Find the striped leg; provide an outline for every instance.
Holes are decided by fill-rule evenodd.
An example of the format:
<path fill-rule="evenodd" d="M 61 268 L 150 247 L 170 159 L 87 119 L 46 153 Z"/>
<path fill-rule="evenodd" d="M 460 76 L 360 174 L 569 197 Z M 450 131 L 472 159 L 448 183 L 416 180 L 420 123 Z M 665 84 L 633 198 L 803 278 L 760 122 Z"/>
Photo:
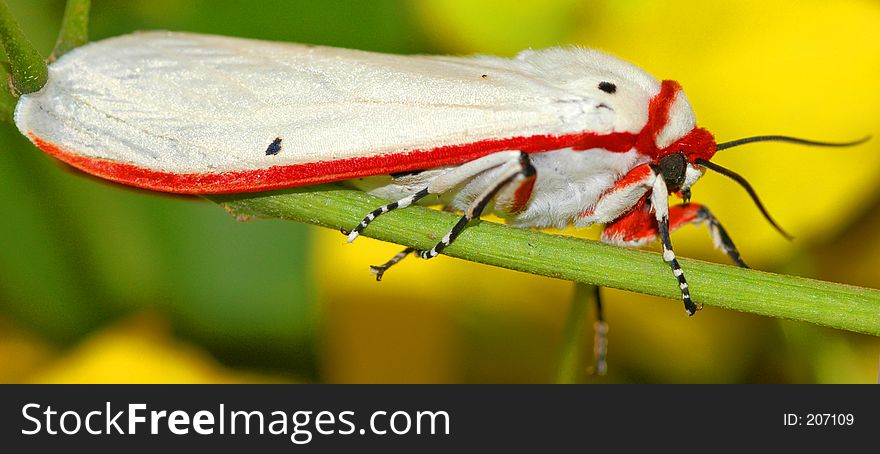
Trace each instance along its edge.
<path fill-rule="evenodd" d="M 371 272 L 376 276 L 376 281 L 381 281 L 384 274 L 390 267 L 396 264 L 405 258 L 411 253 L 413 253 L 416 249 L 412 247 L 407 247 L 382 265 L 370 265 Z"/>
<path fill-rule="evenodd" d="M 732 240 L 715 216 L 711 213 L 706 206 L 699 206 L 696 220 L 693 222 L 706 222 L 713 240 L 715 247 L 722 250 L 738 266 L 744 268 L 749 268 L 742 260 L 738 251 Z"/>
<path fill-rule="evenodd" d="M 729 235 L 707 207 L 694 203 L 686 203 L 672 207 L 668 207 L 668 192 L 662 175 L 657 174 L 653 182 L 649 205 L 647 195 L 638 201 L 630 211 L 606 225 L 602 233 L 602 241 L 627 247 L 636 247 L 641 246 L 659 237 L 663 247 L 663 258 L 670 265 L 679 285 L 687 314 L 692 315 L 702 307 L 694 304 L 691 300 L 687 281 L 673 251 L 669 235 L 671 231 L 689 223 L 706 223 L 716 247 L 726 253 L 736 265 L 747 268 Z M 655 216 L 651 217 L 651 208 Z"/>
<path fill-rule="evenodd" d="M 359 236 L 361 231 L 367 227 L 374 219 L 380 215 L 398 208 L 404 208 L 429 195 L 429 189 L 425 188 L 411 195 L 397 201 L 382 206 L 368 213 L 356 227 L 350 230 L 342 229 L 341 232 L 348 237 L 347 242 L 351 243 Z"/>
<path fill-rule="evenodd" d="M 497 178 L 469 205 L 464 214 L 446 235 L 430 250 L 417 252 L 422 259 L 429 259 L 437 256 L 448 246 L 449 246 L 472 220 L 479 218 L 486 206 L 501 189 L 512 183 L 530 179 L 536 172 L 527 154 L 520 151 L 517 160 L 506 163 Z"/>
<path fill-rule="evenodd" d="M 670 266 L 674 275 L 678 281 L 681 295 L 687 313 L 690 317 L 699 309 L 693 302 L 690 295 L 689 287 L 683 272 L 675 256 L 670 239 L 669 221 L 668 192 L 666 184 L 662 174 L 658 173 L 654 181 L 651 197 L 651 203 L 658 226 L 658 236 L 661 242 L 663 251 L 663 258 Z"/>
<path fill-rule="evenodd" d="M 694 203 L 686 203 L 669 208 L 670 232 L 688 223 L 698 224 L 702 223 L 706 223 L 715 247 L 723 252 L 738 266 L 744 268 L 749 268 L 742 259 L 735 245 L 730 237 L 718 220 L 707 207 Z"/>
<path fill-rule="evenodd" d="M 453 168 L 433 179 L 426 188 L 395 202 L 384 205 L 367 214 L 357 226 L 351 230 L 341 229 L 342 233 L 348 236 L 348 242 L 354 241 L 367 226 L 378 216 L 398 208 L 404 208 L 431 194 L 441 194 L 454 188 L 460 184 L 481 173 L 499 166 L 509 167 L 511 163 L 517 163 L 524 160 L 534 176 L 534 170 L 528 162 L 527 154 L 517 151 L 508 151 L 495 153 Z M 376 281 L 381 281 L 386 271 L 411 253 L 416 252 L 415 248 L 408 247 L 383 264 L 370 266 L 371 271 L 376 277 Z M 428 258 L 435 256 L 458 235 L 467 223 L 460 220 L 455 229 L 455 234 L 451 232 L 444 237 L 445 245 L 439 248 L 435 247 L 436 253 Z M 477 217 L 488 202 L 488 198 L 475 212 Z M 497 189 L 489 194 L 489 199 L 496 193 Z M 470 206 L 468 213 L 474 212 Z M 420 257 L 425 252 L 419 252 Z"/>
<path fill-rule="evenodd" d="M 608 243 L 631 247 L 641 246 L 657 238 L 658 234 L 657 225 L 644 200 L 639 202 L 633 210 L 606 226 L 602 233 L 602 240 Z M 730 236 L 707 207 L 696 203 L 684 203 L 669 208 L 669 231 L 673 232 L 684 225 L 706 223 L 713 240 L 715 247 L 723 251 L 738 266 L 747 268 Z"/>
<path fill-rule="evenodd" d="M 702 308 L 702 305 L 696 306 L 692 300 L 689 291 L 689 286 L 673 251 L 669 234 L 668 217 L 658 221 L 658 231 L 663 250 L 663 259 L 670 265 L 671 269 L 679 284 L 681 295 L 687 313 L 690 317 L 698 310 Z"/>
<path fill-rule="evenodd" d="M 431 194 L 441 194 L 484 171 L 503 165 L 517 158 L 522 153 L 518 151 L 505 151 L 491 154 L 451 169 L 432 180 L 426 188 L 399 200 L 382 206 L 368 213 L 356 227 L 350 230 L 341 229 L 342 233 L 348 237 L 347 242 L 353 242 L 368 225 L 379 216 L 395 209 L 408 207 L 423 198 Z"/>

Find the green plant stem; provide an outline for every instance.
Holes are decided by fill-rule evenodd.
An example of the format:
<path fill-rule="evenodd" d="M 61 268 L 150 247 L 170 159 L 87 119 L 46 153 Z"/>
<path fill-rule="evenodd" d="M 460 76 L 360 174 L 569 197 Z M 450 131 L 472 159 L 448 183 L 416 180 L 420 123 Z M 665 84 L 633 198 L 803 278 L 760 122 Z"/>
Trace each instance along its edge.
<path fill-rule="evenodd" d="M 669 298 L 681 306 L 679 288 L 668 267 L 657 253 L 626 249 L 587 240 L 510 227 L 489 222 L 480 222 L 469 226 L 444 254 L 477 262 L 570 281 L 616 288 Z M 762 315 L 802 321 L 872 335 L 880 335 L 880 291 L 681 258 L 681 264 L 689 280 L 691 293 L 697 303 Z M 330 185 L 321 185 L 263 193 L 208 196 L 239 218 L 259 217 L 288 219 L 334 228 L 352 228 L 366 213 L 385 202 L 361 192 Z M 455 215 L 421 207 L 411 207 L 382 215 L 365 230 L 364 235 L 382 240 L 423 249 L 431 248 L 459 218 Z"/>
<path fill-rule="evenodd" d="M 0 120 L 11 123 L 13 119 L 13 113 L 18 99 L 12 94 L 10 90 L 0 86 Z M 9 76 L 8 65 L 4 64 L 0 66 L 0 84 L 8 80 Z"/>
<path fill-rule="evenodd" d="M 88 27 L 90 4 L 90 0 L 68 0 L 66 4 L 61 27 L 55 46 L 49 58 L 50 62 L 55 60 L 69 51 L 88 42 Z"/>
<path fill-rule="evenodd" d="M 584 374 L 584 369 L 581 362 L 585 356 L 582 351 L 584 327 L 588 316 L 590 304 L 594 302 L 595 286 L 581 283 L 575 283 L 570 309 L 566 321 L 566 325 L 564 330 L 560 364 L 557 374 L 557 383 L 564 384 L 578 383 Z"/>
<path fill-rule="evenodd" d="M 11 13 L 5 1 L 0 0 L 0 43 L 4 48 L 11 67 L 12 77 L 12 85 L 19 94 L 25 94 L 35 92 L 41 89 L 46 84 L 48 72 L 46 64 L 41 55 L 33 46 L 23 33 Z"/>

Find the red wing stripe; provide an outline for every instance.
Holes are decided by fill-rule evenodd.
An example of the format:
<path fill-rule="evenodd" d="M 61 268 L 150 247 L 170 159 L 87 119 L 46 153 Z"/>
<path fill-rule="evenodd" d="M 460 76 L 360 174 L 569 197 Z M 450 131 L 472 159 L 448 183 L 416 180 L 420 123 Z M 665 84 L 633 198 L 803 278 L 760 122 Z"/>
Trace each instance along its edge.
<path fill-rule="evenodd" d="M 575 151 L 599 148 L 614 152 L 625 152 L 635 147 L 637 135 L 630 133 L 612 133 L 608 134 L 578 133 L 555 136 L 544 135 L 485 140 L 467 144 L 446 146 L 427 150 L 417 150 L 401 153 L 349 158 L 339 160 L 269 167 L 264 169 L 233 171 L 218 173 L 176 173 L 154 170 L 112 160 L 88 157 L 65 149 L 58 145 L 43 140 L 30 131 L 29 136 L 35 145 L 51 155 L 85 172 L 120 183 L 157 191 L 194 194 L 254 192 L 338 181 L 346 179 L 399 172 L 403 172 L 464 163 L 495 152 L 510 150 L 519 150 L 529 153 L 537 153 L 572 147 Z"/>

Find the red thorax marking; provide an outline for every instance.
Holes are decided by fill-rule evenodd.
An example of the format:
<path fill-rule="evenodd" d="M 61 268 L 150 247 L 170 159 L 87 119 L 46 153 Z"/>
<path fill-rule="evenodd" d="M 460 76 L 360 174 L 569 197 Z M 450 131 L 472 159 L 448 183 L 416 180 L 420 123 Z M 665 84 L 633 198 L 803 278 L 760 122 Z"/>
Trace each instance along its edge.
<path fill-rule="evenodd" d="M 661 84 L 661 91 L 649 102 L 649 116 L 648 121 L 637 139 L 636 146 L 640 153 L 652 157 L 655 163 L 667 155 L 682 151 L 691 163 L 698 158 L 709 159 L 714 155 L 716 146 L 713 136 L 706 130 L 702 128 L 695 128 L 672 144 L 663 149 L 658 149 L 656 145 L 656 139 L 669 122 L 671 109 L 682 87 L 677 82 L 670 80 L 664 80 Z"/>
<path fill-rule="evenodd" d="M 671 109 L 679 92 L 682 88 L 677 82 L 670 80 L 663 80 L 661 84 L 660 92 L 651 99 L 648 110 L 648 120 L 640 133 L 636 143 L 636 147 L 641 154 L 652 157 L 655 161 L 662 157 L 663 150 L 658 149 L 656 143 L 656 139 L 669 122 Z"/>

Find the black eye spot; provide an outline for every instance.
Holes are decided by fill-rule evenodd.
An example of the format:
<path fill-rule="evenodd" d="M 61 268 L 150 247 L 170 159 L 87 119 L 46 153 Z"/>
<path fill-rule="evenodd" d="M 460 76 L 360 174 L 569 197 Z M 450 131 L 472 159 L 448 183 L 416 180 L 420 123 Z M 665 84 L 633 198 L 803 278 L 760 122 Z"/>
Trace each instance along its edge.
<path fill-rule="evenodd" d="M 266 155 L 274 155 L 278 154 L 281 150 L 281 146 L 282 138 L 275 138 L 268 146 L 265 152 Z"/>
<path fill-rule="evenodd" d="M 615 84 L 605 81 L 603 81 L 598 84 L 598 88 L 602 91 L 610 94 L 614 94 L 615 93 L 617 88 Z"/>

